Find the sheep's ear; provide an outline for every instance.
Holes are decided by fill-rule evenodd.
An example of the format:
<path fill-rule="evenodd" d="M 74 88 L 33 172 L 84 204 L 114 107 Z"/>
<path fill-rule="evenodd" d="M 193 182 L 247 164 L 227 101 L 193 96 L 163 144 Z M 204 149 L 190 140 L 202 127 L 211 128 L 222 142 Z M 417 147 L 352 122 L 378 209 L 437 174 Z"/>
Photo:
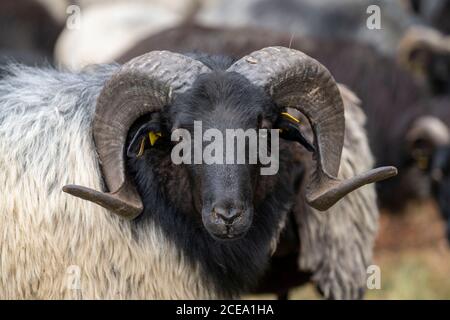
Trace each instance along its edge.
<path fill-rule="evenodd" d="M 312 143 L 309 142 L 303 135 L 300 129 L 300 120 L 299 120 L 287 112 L 282 112 L 275 123 L 275 128 L 280 129 L 280 137 L 283 139 L 297 142 L 304 146 L 307 150 L 311 152 L 315 152 L 315 148 Z"/>
<path fill-rule="evenodd" d="M 127 152 L 127 156 L 131 158 L 136 158 L 142 156 L 146 148 L 150 148 L 150 147 L 154 146 L 158 139 L 162 136 L 160 122 L 154 120 L 144 124 L 137 130 L 132 139 L 129 145 Z"/>

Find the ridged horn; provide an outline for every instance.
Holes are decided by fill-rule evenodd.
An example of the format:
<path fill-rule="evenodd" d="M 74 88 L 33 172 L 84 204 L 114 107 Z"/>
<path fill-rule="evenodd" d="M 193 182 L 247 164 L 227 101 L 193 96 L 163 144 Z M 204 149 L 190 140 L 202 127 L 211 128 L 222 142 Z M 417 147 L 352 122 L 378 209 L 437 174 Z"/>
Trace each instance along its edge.
<path fill-rule="evenodd" d="M 98 204 L 118 215 L 131 219 L 136 217 L 143 211 L 143 204 L 134 184 L 126 173 L 125 146 L 128 130 L 137 119 L 145 114 L 161 110 L 164 106 L 169 105 L 175 96 L 188 90 L 199 74 L 210 72 L 210 69 L 200 62 L 186 56 L 166 51 L 153 51 L 132 60 L 122 66 L 104 86 L 98 98 L 93 123 L 93 137 L 104 179 L 109 192 L 103 192 L 76 185 L 67 185 L 63 187 L 63 191 L 75 196 Z"/>
<path fill-rule="evenodd" d="M 316 166 L 311 175 L 306 194 L 306 200 L 313 207 L 319 210 L 326 210 L 347 194 L 352 191 L 366 184 L 382 180 L 396 175 L 397 171 L 394 167 L 385 167 L 371 170 L 344 181 L 337 179 L 344 140 L 345 127 L 344 110 L 342 99 L 337 85 L 330 73 L 324 66 L 314 59 L 299 51 L 282 47 L 268 47 L 252 53 L 236 62 L 227 70 L 231 72 L 237 72 L 249 79 L 252 83 L 265 89 L 271 96 L 278 106 L 284 108 L 289 107 L 297 109 L 307 117 L 313 130 L 316 150 L 314 155 Z"/>

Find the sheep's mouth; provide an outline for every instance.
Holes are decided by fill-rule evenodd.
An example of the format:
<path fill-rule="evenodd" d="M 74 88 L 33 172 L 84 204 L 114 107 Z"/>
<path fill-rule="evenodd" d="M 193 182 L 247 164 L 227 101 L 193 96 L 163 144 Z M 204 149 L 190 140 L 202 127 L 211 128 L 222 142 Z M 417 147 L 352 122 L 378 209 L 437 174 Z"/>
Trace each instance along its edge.
<path fill-rule="evenodd" d="M 216 240 L 221 241 L 231 241 L 238 240 L 244 238 L 247 233 L 248 229 L 242 232 L 234 232 L 231 226 L 226 226 L 226 231 L 221 233 L 218 233 L 212 232 L 208 230 L 209 234 Z"/>
<path fill-rule="evenodd" d="M 245 237 L 252 224 L 253 220 L 253 214 L 251 210 L 246 211 L 244 214 L 232 222 L 228 223 L 222 220 L 208 210 L 208 213 L 202 212 L 202 219 L 203 225 L 206 230 L 213 239 L 221 241 L 231 241 L 240 239 Z"/>

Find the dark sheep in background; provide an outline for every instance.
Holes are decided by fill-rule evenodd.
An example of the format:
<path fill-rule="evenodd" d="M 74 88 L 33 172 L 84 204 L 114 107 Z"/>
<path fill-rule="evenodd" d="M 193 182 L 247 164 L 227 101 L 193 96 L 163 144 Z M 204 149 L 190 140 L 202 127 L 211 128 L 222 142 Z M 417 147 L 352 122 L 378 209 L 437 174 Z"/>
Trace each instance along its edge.
<path fill-rule="evenodd" d="M 244 27 L 251 27 L 287 33 L 300 38 L 305 37 L 319 38 L 323 40 L 329 40 L 354 41 L 370 45 L 381 53 L 392 57 L 396 55 L 397 44 L 409 27 L 422 23 L 421 19 L 408 11 L 406 5 L 400 1 L 384 0 L 347 0 L 343 1 L 327 0 L 249 0 L 245 1 L 237 0 L 216 0 L 208 5 L 201 7 L 196 17 L 196 21 L 200 24 L 211 27 L 239 28 Z M 367 25 L 368 18 L 374 14 L 374 5 L 376 6 L 381 20 L 381 29 L 370 29 Z"/>
<path fill-rule="evenodd" d="M 407 32 L 399 44 L 398 57 L 399 63 L 413 74 L 417 80 L 427 87 L 431 94 L 436 96 L 443 95 L 450 95 L 450 36 L 445 36 L 435 30 L 419 27 L 414 27 Z"/>
<path fill-rule="evenodd" d="M 358 43 L 371 46 L 373 50 L 378 51 L 377 56 L 384 55 L 391 59 L 396 59 L 400 47 L 403 62 L 421 81 L 426 82 L 433 94 L 450 94 L 450 40 L 446 39 L 431 27 L 427 22 L 408 10 L 409 4 L 401 1 L 381 0 L 348 0 L 344 1 L 322 0 L 282 0 L 278 1 L 262 0 L 241 1 L 237 0 L 215 0 L 212 4 L 201 7 L 194 20 L 200 25 L 219 28 L 236 28 L 249 27 L 257 29 L 271 30 L 288 34 L 295 38 L 306 39 L 314 39 L 323 43 L 328 42 Z M 409 43 L 406 47 L 412 47 L 411 36 L 420 37 L 422 41 L 421 50 L 416 50 L 409 56 L 405 56 L 404 44 Z M 438 12 L 445 6 L 450 7 L 450 3 L 440 0 L 427 1 L 423 6 L 429 6 L 431 11 Z M 378 10 L 381 29 L 372 29 L 368 26 L 373 10 Z"/>

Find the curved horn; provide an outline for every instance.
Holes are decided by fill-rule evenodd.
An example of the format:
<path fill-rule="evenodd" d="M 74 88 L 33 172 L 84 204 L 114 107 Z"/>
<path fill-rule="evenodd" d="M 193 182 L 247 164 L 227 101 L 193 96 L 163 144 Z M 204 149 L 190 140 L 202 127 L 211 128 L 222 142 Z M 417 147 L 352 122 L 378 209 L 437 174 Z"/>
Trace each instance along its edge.
<path fill-rule="evenodd" d="M 182 93 L 189 89 L 199 74 L 208 72 L 211 70 L 200 62 L 186 56 L 165 51 L 153 51 L 134 59 L 123 65 L 104 86 L 98 98 L 93 123 L 93 137 L 105 182 L 109 192 L 99 192 L 83 186 L 71 185 L 64 186 L 63 191 L 75 196 L 98 204 L 121 216 L 132 219 L 139 215 L 143 209 L 143 204 L 134 184 L 126 174 L 125 161 L 125 144 L 129 128 L 140 117 L 145 114 L 157 111 L 171 103 L 175 95 Z"/>
<path fill-rule="evenodd" d="M 397 173 L 395 167 L 389 167 L 374 169 L 347 180 L 343 181 L 337 179 L 344 140 L 345 125 L 343 104 L 337 84 L 327 69 L 317 61 L 299 51 L 282 47 L 268 47 L 255 52 L 241 59 L 227 70 L 240 73 L 256 85 L 264 88 L 281 108 L 289 107 L 297 109 L 305 115 L 311 124 L 315 139 L 316 152 L 314 156 L 316 160 L 316 167 L 311 176 L 306 193 L 306 199 L 311 206 L 319 210 L 326 210 L 348 193 L 364 185 L 391 177 Z"/>

